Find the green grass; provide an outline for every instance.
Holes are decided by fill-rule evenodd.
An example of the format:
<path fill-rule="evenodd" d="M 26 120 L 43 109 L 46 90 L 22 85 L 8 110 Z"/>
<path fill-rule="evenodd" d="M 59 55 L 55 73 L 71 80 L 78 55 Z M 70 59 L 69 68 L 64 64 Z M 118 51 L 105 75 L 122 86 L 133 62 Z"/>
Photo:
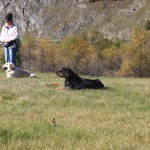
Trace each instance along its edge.
<path fill-rule="evenodd" d="M 54 82 L 58 82 L 63 85 L 63 79 L 58 77 L 53 73 L 38 74 L 39 78 L 13 79 L 7 79 L 4 72 L 0 72 L 0 141 L 0 149 L 31 149 L 74 150 L 81 150 L 118 149 L 130 150 L 135 149 L 141 150 L 145 149 L 149 149 L 150 145 L 150 99 L 150 79 L 120 78 L 116 78 L 100 77 L 101 81 L 108 87 L 104 90 L 56 90 L 55 87 L 47 87 L 46 85 Z M 52 121 L 55 117 L 57 126 L 54 126 Z M 86 78 L 95 78 L 93 77 L 86 76 Z"/>

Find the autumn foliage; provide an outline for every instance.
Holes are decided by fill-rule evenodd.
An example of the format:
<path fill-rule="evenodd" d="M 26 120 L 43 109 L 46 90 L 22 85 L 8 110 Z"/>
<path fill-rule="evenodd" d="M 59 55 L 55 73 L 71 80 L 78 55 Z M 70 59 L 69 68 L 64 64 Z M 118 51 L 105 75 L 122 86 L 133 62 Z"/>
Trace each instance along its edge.
<path fill-rule="evenodd" d="M 101 33 L 94 29 L 88 31 L 78 35 L 74 36 L 67 36 L 59 42 L 54 42 L 50 40 L 46 39 L 36 39 L 32 34 L 28 33 L 25 35 L 23 43 L 21 49 L 22 66 L 34 70 L 41 71 L 39 72 L 55 71 L 65 66 L 71 67 L 75 72 L 83 74 L 98 75 L 124 76 L 128 77 L 132 76 L 133 77 L 150 77 L 150 41 L 150 33 L 146 30 L 139 28 L 133 30 L 131 37 L 131 40 L 127 42 L 123 42 L 118 39 L 109 40 L 103 37 Z"/>
<path fill-rule="evenodd" d="M 86 73 L 87 75 L 90 71 L 87 69 L 90 67 L 89 65 L 91 61 L 94 54 L 94 50 L 95 50 L 93 46 L 87 42 L 82 39 L 82 38 L 76 36 L 74 37 L 68 37 L 64 38 L 62 42 L 61 43 L 61 48 L 58 54 L 61 59 L 61 66 L 69 66 L 79 72 Z"/>
<path fill-rule="evenodd" d="M 138 28 L 134 30 L 132 34 L 131 40 L 130 42 L 126 44 L 122 44 L 120 48 L 120 49 L 122 56 L 122 62 L 121 67 L 119 73 L 120 75 L 125 76 L 142 77 L 146 77 L 150 76 L 150 47 L 149 40 L 150 42 L 150 37 L 149 33 L 145 30 Z"/>

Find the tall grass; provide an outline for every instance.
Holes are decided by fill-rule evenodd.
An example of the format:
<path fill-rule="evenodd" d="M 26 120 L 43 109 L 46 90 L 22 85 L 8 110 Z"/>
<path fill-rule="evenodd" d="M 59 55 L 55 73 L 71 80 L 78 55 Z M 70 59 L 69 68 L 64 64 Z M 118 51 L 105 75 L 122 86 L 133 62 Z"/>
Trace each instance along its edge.
<path fill-rule="evenodd" d="M 107 88 L 103 90 L 56 90 L 55 87 L 45 85 L 55 82 L 58 82 L 63 85 L 63 79 L 58 77 L 53 73 L 38 74 L 38 78 L 14 79 L 7 79 L 4 72 L 0 72 L 0 76 L 0 144 L 0 149 L 50 149 L 55 150 L 61 149 L 78 150 L 83 149 L 87 150 L 104 149 L 149 149 L 150 145 L 150 99 L 150 79 L 120 78 L 114 78 L 100 77 L 101 81 L 105 84 Z M 52 121 L 54 117 L 56 121 L 56 125 L 55 127 Z M 96 78 L 94 77 L 86 76 L 86 78 Z"/>

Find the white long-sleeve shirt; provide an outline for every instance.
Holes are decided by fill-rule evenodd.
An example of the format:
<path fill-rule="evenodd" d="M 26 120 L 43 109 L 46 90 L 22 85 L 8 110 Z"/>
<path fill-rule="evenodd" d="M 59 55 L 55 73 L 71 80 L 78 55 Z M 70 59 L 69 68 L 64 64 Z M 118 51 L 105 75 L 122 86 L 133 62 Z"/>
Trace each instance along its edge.
<path fill-rule="evenodd" d="M 3 42 L 9 42 L 18 38 L 18 30 L 17 26 L 13 23 L 12 24 L 10 27 L 7 27 L 6 23 L 2 28 L 2 30 L 0 36 L 0 41 Z"/>

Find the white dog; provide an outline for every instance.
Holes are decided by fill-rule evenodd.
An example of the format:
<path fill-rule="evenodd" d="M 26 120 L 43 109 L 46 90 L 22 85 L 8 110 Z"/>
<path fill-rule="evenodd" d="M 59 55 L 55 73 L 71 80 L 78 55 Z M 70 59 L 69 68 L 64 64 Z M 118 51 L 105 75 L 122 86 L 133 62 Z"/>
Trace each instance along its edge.
<path fill-rule="evenodd" d="M 3 70 L 6 70 L 7 79 L 8 78 L 12 77 L 17 78 L 30 77 L 34 77 L 35 75 L 30 73 L 29 71 L 25 70 L 21 69 L 23 68 L 16 67 L 13 63 L 9 62 L 7 63 L 2 66 Z"/>

